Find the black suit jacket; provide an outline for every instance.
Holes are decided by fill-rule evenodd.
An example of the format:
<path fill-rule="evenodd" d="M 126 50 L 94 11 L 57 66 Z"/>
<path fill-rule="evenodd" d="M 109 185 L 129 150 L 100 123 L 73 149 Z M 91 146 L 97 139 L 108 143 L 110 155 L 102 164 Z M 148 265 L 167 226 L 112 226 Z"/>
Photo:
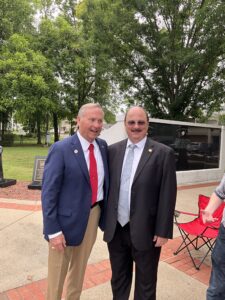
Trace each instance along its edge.
<path fill-rule="evenodd" d="M 135 248 L 142 251 L 150 249 L 153 245 L 153 239 L 154 235 L 167 238 L 172 238 L 173 228 L 173 216 L 176 198 L 176 176 L 174 152 L 171 148 L 147 138 L 147 140 L 134 177 L 131 190 L 130 225 L 131 240 Z M 118 204 L 121 172 L 127 143 L 127 139 L 109 146 L 109 164 L 110 184 L 108 202 L 106 217 L 106 226 L 104 236 L 105 242 L 110 242 L 113 238 L 117 223 Z"/>

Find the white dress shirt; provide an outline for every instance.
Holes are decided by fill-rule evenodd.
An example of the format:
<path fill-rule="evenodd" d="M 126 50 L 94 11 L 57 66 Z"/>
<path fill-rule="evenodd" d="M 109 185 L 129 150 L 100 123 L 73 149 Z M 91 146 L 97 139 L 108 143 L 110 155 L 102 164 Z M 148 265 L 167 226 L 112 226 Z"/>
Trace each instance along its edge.
<path fill-rule="evenodd" d="M 95 140 L 91 143 L 94 145 L 94 153 L 97 165 L 98 179 L 98 186 L 97 201 L 103 200 L 103 193 L 104 175 L 104 167 L 102 158 L 100 150 L 98 145 L 96 141 Z M 90 163 L 89 158 L 89 150 L 88 150 L 90 143 L 84 138 L 80 135 L 79 131 L 78 130 L 77 135 L 80 141 L 82 149 L 84 154 L 88 169 L 89 170 Z"/>

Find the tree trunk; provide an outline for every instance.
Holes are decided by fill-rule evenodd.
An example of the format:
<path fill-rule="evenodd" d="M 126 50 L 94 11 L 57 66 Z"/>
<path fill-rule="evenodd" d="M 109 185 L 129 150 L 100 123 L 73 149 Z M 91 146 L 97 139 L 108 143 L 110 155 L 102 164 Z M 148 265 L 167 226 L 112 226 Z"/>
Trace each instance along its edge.
<path fill-rule="evenodd" d="M 54 142 L 60 141 L 59 140 L 58 125 L 58 118 L 56 113 L 53 113 L 53 120 L 54 134 Z"/>
<path fill-rule="evenodd" d="M 4 138 L 5 132 L 7 127 L 8 121 L 8 114 L 6 112 L 2 112 L 1 116 L 2 118 L 1 117 L 2 124 L 1 131 L 2 141 Z"/>
<path fill-rule="evenodd" d="M 70 135 L 72 136 L 74 133 L 74 121 L 72 118 L 70 121 Z"/>
<path fill-rule="evenodd" d="M 0 113 L 0 146 L 2 144 L 3 132 L 3 119 L 2 121 L 3 117 L 2 119 L 2 113 Z"/>
<path fill-rule="evenodd" d="M 37 144 L 40 145 L 41 143 L 41 130 L 40 117 L 38 113 L 37 118 Z"/>
<path fill-rule="evenodd" d="M 46 146 L 48 142 L 47 141 L 47 135 L 49 134 L 48 130 L 49 132 L 49 114 L 47 114 L 46 119 L 46 133 L 45 144 Z"/>

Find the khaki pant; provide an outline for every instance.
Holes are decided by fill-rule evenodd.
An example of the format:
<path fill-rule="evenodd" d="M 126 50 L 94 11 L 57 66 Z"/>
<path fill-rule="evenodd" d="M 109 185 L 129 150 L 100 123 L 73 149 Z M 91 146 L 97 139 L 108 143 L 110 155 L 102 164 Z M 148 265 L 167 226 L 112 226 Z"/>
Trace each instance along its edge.
<path fill-rule="evenodd" d="M 82 243 L 78 246 L 67 246 L 63 252 L 56 251 L 49 246 L 48 271 L 48 281 L 47 300 L 61 300 L 64 282 L 67 274 L 67 284 L 66 295 L 65 300 L 79 300 L 82 289 L 83 281 L 87 262 L 96 239 L 98 226 L 100 215 L 100 207 L 97 205 L 91 210 L 88 223 L 84 237 Z"/>

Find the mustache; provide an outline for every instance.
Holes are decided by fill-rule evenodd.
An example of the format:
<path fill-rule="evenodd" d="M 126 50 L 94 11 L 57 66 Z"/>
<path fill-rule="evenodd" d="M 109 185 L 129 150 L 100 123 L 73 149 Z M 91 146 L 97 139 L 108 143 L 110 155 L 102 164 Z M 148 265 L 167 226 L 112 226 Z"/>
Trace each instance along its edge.
<path fill-rule="evenodd" d="M 141 132 L 143 130 L 139 129 L 133 129 L 132 132 Z"/>

